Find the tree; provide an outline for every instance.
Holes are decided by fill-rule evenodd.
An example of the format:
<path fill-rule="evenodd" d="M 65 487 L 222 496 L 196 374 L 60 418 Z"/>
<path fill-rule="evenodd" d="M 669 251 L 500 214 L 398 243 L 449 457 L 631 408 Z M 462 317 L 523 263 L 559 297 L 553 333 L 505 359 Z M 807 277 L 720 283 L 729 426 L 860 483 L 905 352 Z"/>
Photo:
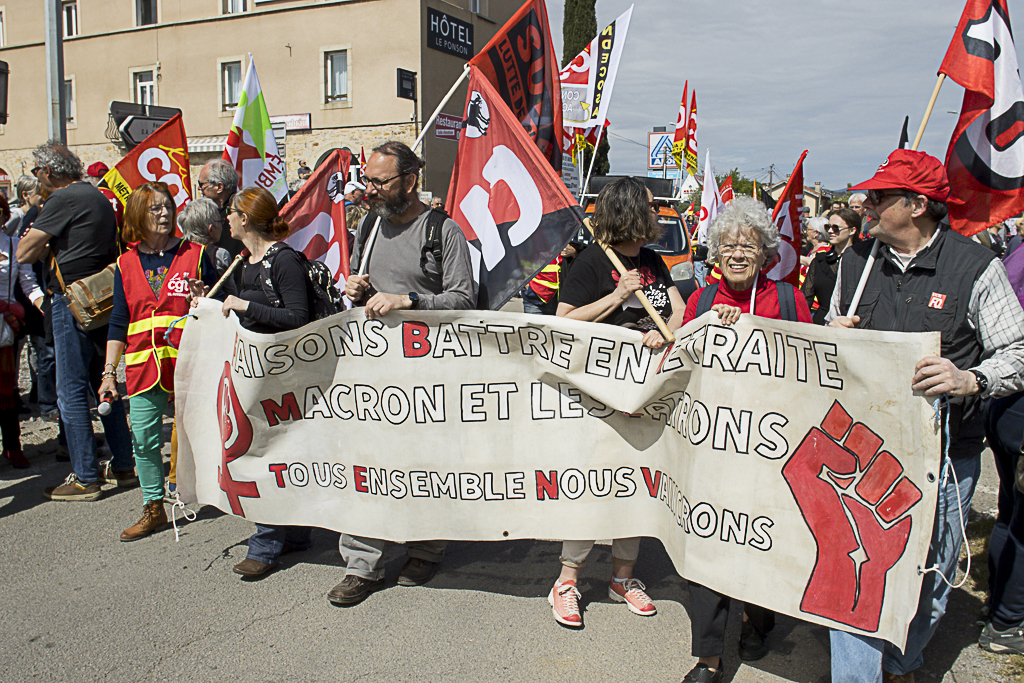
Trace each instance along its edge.
<path fill-rule="evenodd" d="M 716 175 L 716 180 L 720 187 L 727 177 L 732 176 L 732 185 L 735 196 L 745 195 L 746 196 L 753 196 L 753 180 L 742 175 L 736 167 L 725 174 L 720 175 Z"/>
<path fill-rule="evenodd" d="M 597 34 L 596 0 L 565 0 L 564 5 L 563 30 L 563 67 L 578 55 L 593 39 Z M 610 169 L 610 163 L 608 157 L 610 146 L 606 135 L 602 135 L 597 152 L 597 158 L 594 168 L 594 175 L 606 175 Z M 588 149 L 584 155 L 584 175 L 590 167 L 592 151 Z"/>

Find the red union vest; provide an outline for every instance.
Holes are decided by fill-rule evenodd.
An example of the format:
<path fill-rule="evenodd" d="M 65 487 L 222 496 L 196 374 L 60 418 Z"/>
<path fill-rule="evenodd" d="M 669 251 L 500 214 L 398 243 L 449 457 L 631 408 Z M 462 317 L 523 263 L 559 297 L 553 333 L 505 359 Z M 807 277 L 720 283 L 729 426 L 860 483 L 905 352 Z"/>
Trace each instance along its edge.
<path fill-rule="evenodd" d="M 203 247 L 187 241 L 182 241 L 162 284 L 159 297 L 155 296 L 142 268 L 137 249 L 132 249 L 119 257 L 118 264 L 130 314 L 125 355 L 128 396 L 134 396 L 158 385 L 166 392 L 173 393 L 173 379 L 178 347 L 183 325 L 179 322 L 169 335 L 170 345 L 164 335 L 171 323 L 189 312 L 188 278 L 199 279 Z"/>

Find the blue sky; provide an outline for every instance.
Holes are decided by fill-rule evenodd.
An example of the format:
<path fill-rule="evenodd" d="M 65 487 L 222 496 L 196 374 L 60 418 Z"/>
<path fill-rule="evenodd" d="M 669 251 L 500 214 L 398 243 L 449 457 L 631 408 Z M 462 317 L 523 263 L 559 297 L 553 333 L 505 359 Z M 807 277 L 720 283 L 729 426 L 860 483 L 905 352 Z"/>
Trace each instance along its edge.
<path fill-rule="evenodd" d="M 744 175 L 767 181 L 769 164 L 785 176 L 805 149 L 809 150 L 805 165 L 805 183 L 821 181 L 826 188 L 840 189 L 869 177 L 897 144 L 904 117 L 909 115 L 912 140 L 936 82 L 936 73 L 964 8 L 962 0 L 802 0 L 637 0 L 609 109 L 612 174 L 646 174 L 646 139 L 653 127 L 674 124 L 685 78 L 697 89 L 699 164 L 710 147 L 713 167 L 719 174 L 737 166 Z M 961 105 L 964 89 L 947 78 L 919 148 L 943 159 Z M 629 8 L 630 0 L 597 0 L 599 30 Z M 547 0 L 556 52 L 561 59 L 563 0 Z M 1024 0 L 1008 0 L 1012 27 L 1024 26 Z M 1018 56 L 1024 40 L 1016 30 Z"/>

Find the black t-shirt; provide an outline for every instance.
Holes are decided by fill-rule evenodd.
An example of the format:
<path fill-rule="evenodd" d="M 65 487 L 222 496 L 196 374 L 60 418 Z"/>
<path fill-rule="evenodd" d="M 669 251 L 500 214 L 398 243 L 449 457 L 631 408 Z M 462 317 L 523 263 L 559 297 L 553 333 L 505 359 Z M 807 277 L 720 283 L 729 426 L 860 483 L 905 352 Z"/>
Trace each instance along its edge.
<path fill-rule="evenodd" d="M 32 226 L 52 236 L 49 242 L 55 254 L 65 285 L 97 273 L 114 261 L 118 255 L 116 217 L 109 200 L 97 189 L 87 182 L 75 182 L 54 192 L 45 202 Z"/>
<path fill-rule="evenodd" d="M 602 249 L 596 244 L 588 247 L 579 254 L 559 290 L 559 301 L 578 308 L 592 303 L 614 292 L 619 280 L 619 275 Z M 642 290 L 658 313 L 666 320 L 673 314 L 667 288 L 674 286 L 669 270 L 662 259 L 655 252 L 642 247 L 637 257 L 633 259 L 616 251 L 625 268 L 639 270 L 643 286 Z M 640 329 L 644 331 L 656 329 L 656 325 L 634 294 L 623 305 L 601 321 L 603 323 Z"/>
<path fill-rule="evenodd" d="M 271 279 L 275 292 L 283 306 L 275 307 L 271 303 L 259 281 L 262 261 L 250 264 L 247 257 L 243 262 L 239 297 L 250 302 L 248 310 L 241 318 L 242 327 L 258 333 L 271 333 L 299 328 L 311 321 L 310 291 L 304 263 L 298 253 L 292 248 L 286 246 L 269 257 L 272 261 L 271 270 Z"/>

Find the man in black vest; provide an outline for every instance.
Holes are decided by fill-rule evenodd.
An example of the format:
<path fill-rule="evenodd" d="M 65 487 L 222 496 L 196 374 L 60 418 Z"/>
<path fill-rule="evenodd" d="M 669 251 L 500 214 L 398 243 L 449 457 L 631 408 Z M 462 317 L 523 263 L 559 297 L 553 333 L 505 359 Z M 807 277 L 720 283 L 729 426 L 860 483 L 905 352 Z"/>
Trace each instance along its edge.
<path fill-rule="evenodd" d="M 948 431 L 933 533 L 917 611 L 912 621 L 904 651 L 878 639 L 832 631 L 832 680 L 836 683 L 876 683 L 881 668 L 885 682 L 914 682 L 914 671 L 923 663 L 922 653 L 943 614 L 951 590 L 945 580 L 954 581 L 963 536 L 961 522 L 966 519 L 977 480 L 984 443 L 982 398 L 1005 396 L 1024 389 L 1024 313 L 1008 281 L 1005 268 L 990 250 L 942 225 L 950 190 L 945 170 L 940 160 L 921 152 L 896 149 L 869 180 L 851 189 L 866 191 L 865 218 L 871 218 L 870 239 L 850 247 L 843 255 L 829 315 L 830 325 L 907 332 L 940 331 L 942 355 L 922 358 L 910 383 L 913 389 L 936 399 L 944 395 L 943 422 Z M 855 312 L 849 310 L 875 241 L 881 243 Z"/>

